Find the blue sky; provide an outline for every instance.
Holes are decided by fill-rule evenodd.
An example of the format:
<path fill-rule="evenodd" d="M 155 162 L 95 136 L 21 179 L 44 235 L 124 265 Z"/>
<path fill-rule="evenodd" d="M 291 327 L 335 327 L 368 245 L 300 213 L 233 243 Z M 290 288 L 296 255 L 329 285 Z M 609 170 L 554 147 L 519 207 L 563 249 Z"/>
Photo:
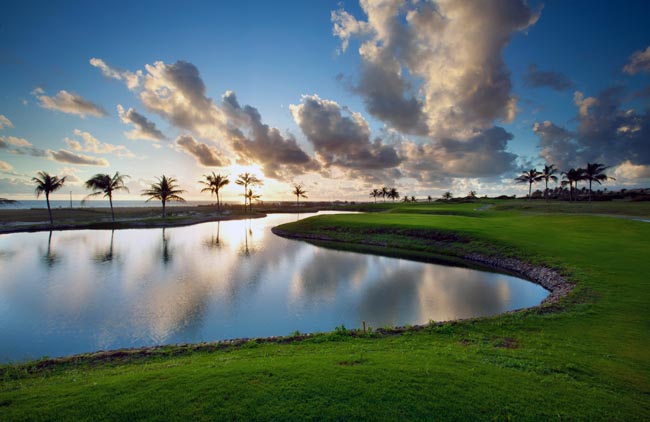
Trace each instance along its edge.
<path fill-rule="evenodd" d="M 552 163 L 564 170 L 591 161 L 605 162 L 618 180 L 610 186 L 645 186 L 650 179 L 650 29 L 646 23 L 650 5 L 647 1 L 609 2 L 566 1 L 530 2 L 511 0 L 440 2 L 387 0 L 383 2 L 265 2 L 111 2 L 14 2 L 3 7 L 0 31 L 0 197 L 32 198 L 31 177 L 41 170 L 68 177 L 68 190 L 80 198 L 86 195 L 82 182 L 96 173 L 129 173 L 132 198 L 162 173 L 176 177 L 191 199 L 201 199 L 199 179 L 210 171 L 234 176 L 242 171 L 254 171 L 267 181 L 261 191 L 264 199 L 290 199 L 291 183 L 304 183 L 312 199 L 365 199 L 370 188 L 391 185 L 405 194 L 420 196 L 475 190 L 480 194 L 525 193 L 510 181 L 523 168 Z M 126 73 L 137 79 L 136 85 L 127 86 Z M 225 199 L 238 199 L 234 185 Z"/>

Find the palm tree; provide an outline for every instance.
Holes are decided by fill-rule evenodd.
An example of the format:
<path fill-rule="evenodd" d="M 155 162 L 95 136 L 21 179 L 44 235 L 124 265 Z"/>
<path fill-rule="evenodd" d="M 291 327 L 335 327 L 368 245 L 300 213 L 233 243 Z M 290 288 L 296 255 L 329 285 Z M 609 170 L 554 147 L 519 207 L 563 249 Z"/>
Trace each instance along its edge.
<path fill-rule="evenodd" d="M 385 186 L 381 188 L 381 195 L 383 199 L 384 197 L 384 201 L 385 203 L 385 198 L 389 197 L 390 199 L 390 189 L 387 187 Z"/>
<path fill-rule="evenodd" d="M 97 174 L 85 182 L 85 187 L 94 191 L 93 193 L 89 194 L 86 198 L 99 195 L 104 194 L 104 197 L 108 197 L 111 210 L 112 219 L 113 223 L 115 220 L 112 199 L 113 192 L 119 190 L 125 190 L 129 193 L 129 189 L 124 185 L 124 179 L 131 176 L 125 175 L 121 175 L 117 171 L 113 177 L 112 177 L 107 174 Z"/>
<path fill-rule="evenodd" d="M 184 190 L 178 189 L 178 185 L 176 185 L 177 180 L 171 177 L 167 178 L 164 174 L 161 178 L 156 178 L 160 181 L 151 185 L 150 189 L 142 191 L 142 196 L 149 196 L 146 202 L 148 202 L 153 199 L 159 199 L 162 203 L 162 215 L 164 219 L 166 216 L 165 206 L 167 201 L 177 201 L 182 202 L 186 201 L 179 195 L 185 192 Z"/>
<path fill-rule="evenodd" d="M 32 180 L 36 185 L 35 191 L 37 199 L 43 192 L 45 195 L 51 226 L 53 223 L 53 219 L 50 204 L 49 197 L 51 193 L 63 187 L 66 177 L 51 176 L 46 172 L 42 171 L 37 173 L 37 177 L 33 177 Z"/>
<path fill-rule="evenodd" d="M 292 192 L 296 196 L 297 200 L 297 207 L 299 207 L 299 201 L 300 197 L 307 198 L 306 191 L 303 189 L 302 184 L 294 184 L 294 188 Z"/>
<path fill-rule="evenodd" d="M 376 202 L 378 197 L 382 196 L 382 191 L 379 189 L 374 189 L 370 192 L 369 196 L 374 198 L 376 204 Z"/>
<path fill-rule="evenodd" d="M 563 177 L 567 180 L 562 182 L 562 186 L 563 185 L 569 184 L 570 201 L 573 201 L 573 185 L 575 182 L 577 192 L 577 182 L 582 179 L 583 175 L 583 169 L 578 168 L 578 169 L 571 168 L 566 172 L 562 172 Z"/>
<path fill-rule="evenodd" d="M 247 172 L 246 173 L 240 174 L 235 182 L 235 183 L 244 187 L 244 211 L 246 211 L 247 200 L 248 196 L 247 195 L 249 190 L 249 186 L 260 186 L 263 182 L 255 176 Z"/>
<path fill-rule="evenodd" d="M 411 202 L 416 202 L 416 200 L 415 196 L 411 196 Z"/>
<path fill-rule="evenodd" d="M 449 200 L 453 197 L 453 195 L 449 190 L 442 195 L 442 198 L 448 201 Z"/>
<path fill-rule="evenodd" d="M 545 180 L 545 189 L 544 196 L 548 201 L 548 185 L 549 179 L 557 183 L 558 179 L 555 175 L 558 171 L 553 164 L 550 165 L 545 165 L 543 170 L 540 174 L 540 180 Z"/>
<path fill-rule="evenodd" d="M 409 200 L 408 196 L 405 195 L 403 198 L 403 202 L 409 202 Z"/>
<path fill-rule="evenodd" d="M 467 196 L 467 198 L 472 199 L 476 199 L 477 195 L 476 197 L 476 191 L 470 191 Z"/>
<path fill-rule="evenodd" d="M 535 169 L 531 169 L 524 172 L 514 180 L 518 183 L 529 183 L 528 201 L 531 197 L 532 184 L 536 182 L 541 180 L 541 173 Z"/>
<path fill-rule="evenodd" d="M 433 198 L 432 199 L 431 195 L 428 195 L 427 198 L 428 202 L 431 202 Z"/>
<path fill-rule="evenodd" d="M 228 176 L 223 176 L 220 174 L 216 175 L 213 171 L 212 174 L 204 175 L 205 179 L 198 182 L 207 186 L 200 191 L 203 192 L 209 191 L 211 194 L 215 194 L 217 199 L 217 206 L 220 211 L 221 207 L 219 193 L 220 189 L 230 183 Z"/>
<path fill-rule="evenodd" d="M 253 189 L 249 189 L 246 195 L 245 194 L 245 199 L 248 200 L 249 206 L 249 211 L 252 211 L 252 200 L 258 200 L 262 197 L 260 196 L 262 195 L 256 194 L 251 190 Z"/>
<path fill-rule="evenodd" d="M 587 167 L 584 169 L 580 169 L 583 171 L 582 176 L 582 180 L 589 180 L 589 200 L 591 203 L 592 191 L 592 181 L 600 184 L 609 178 L 614 180 L 616 179 L 608 177 L 604 172 L 608 168 L 604 164 L 596 163 L 587 163 Z"/>
<path fill-rule="evenodd" d="M 393 200 L 393 202 L 397 199 L 401 198 L 400 197 L 400 195 L 398 191 L 393 187 L 392 189 L 391 187 L 387 195 L 387 196 Z"/>

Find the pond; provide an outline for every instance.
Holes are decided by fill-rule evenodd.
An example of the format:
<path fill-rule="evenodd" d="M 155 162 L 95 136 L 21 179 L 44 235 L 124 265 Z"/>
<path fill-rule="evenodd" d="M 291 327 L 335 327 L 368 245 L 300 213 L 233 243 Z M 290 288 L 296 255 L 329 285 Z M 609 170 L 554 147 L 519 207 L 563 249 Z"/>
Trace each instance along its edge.
<path fill-rule="evenodd" d="M 539 304 L 549 293 L 538 285 L 508 275 L 372 255 L 332 250 L 276 236 L 269 230 L 274 226 L 300 218 L 294 214 L 276 214 L 260 219 L 215 222 L 167 229 L 57 231 L 0 235 L 0 362 L 17 361 L 127 347 L 209 341 L 234 338 L 288 335 L 296 331 L 305 332 L 329 331 L 341 325 L 351 328 L 361 327 L 362 321 L 373 327 L 426 323 L 431 320 L 445 320 L 490 315 Z M 301 219 L 314 214 L 300 214 Z"/>

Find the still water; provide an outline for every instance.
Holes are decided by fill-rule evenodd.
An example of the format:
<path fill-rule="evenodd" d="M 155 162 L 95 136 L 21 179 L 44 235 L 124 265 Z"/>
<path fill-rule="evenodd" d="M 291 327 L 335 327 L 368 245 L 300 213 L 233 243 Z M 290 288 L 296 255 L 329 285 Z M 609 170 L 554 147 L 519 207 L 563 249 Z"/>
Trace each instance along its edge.
<path fill-rule="evenodd" d="M 271 233 L 271 227 L 297 219 L 297 215 L 277 214 L 261 219 L 216 222 L 184 227 L 163 229 L 62 231 L 0 235 L 0 362 L 58 356 L 116 348 L 291 334 L 297 330 L 303 332 L 329 331 L 342 324 L 349 328 L 359 327 L 364 319 L 372 327 L 425 323 L 431 320 L 444 320 L 488 315 L 539 304 L 548 293 L 541 286 L 506 275 L 364 254 L 336 251 L 278 237 Z"/>

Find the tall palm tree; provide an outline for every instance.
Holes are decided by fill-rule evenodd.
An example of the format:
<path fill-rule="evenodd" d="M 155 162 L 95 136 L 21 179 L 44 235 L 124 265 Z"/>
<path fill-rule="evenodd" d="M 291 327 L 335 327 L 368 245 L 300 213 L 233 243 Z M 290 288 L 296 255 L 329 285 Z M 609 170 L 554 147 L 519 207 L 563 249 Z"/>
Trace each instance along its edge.
<path fill-rule="evenodd" d="M 562 182 L 562 185 L 569 185 L 570 201 L 574 201 L 573 194 L 573 186 L 575 182 L 576 192 L 577 190 L 577 185 L 578 181 L 582 179 L 583 175 L 583 169 L 576 169 L 572 168 L 567 171 L 562 173 L 562 175 L 566 180 Z"/>
<path fill-rule="evenodd" d="M 467 198 L 472 199 L 476 199 L 477 195 L 476 197 L 476 191 L 470 191 L 467 196 Z"/>
<path fill-rule="evenodd" d="M 383 196 L 382 195 L 382 191 L 379 189 L 374 189 L 370 192 L 369 196 L 373 198 L 374 198 L 376 204 L 377 197 Z"/>
<path fill-rule="evenodd" d="M 428 202 L 431 202 L 433 198 L 432 199 L 431 195 L 428 195 L 427 198 Z"/>
<path fill-rule="evenodd" d="M 292 192 L 296 196 L 297 200 L 297 207 L 299 207 L 299 201 L 300 197 L 307 199 L 307 193 L 308 192 L 303 189 L 302 184 L 294 184 L 294 188 Z"/>
<path fill-rule="evenodd" d="M 532 199 L 531 198 L 532 184 L 541 180 L 541 173 L 535 169 L 531 169 L 524 172 L 514 180 L 518 183 L 528 183 L 529 185 L 528 200 Z"/>
<path fill-rule="evenodd" d="M 36 185 L 35 191 L 37 199 L 41 194 L 45 194 L 49 217 L 51 225 L 53 224 L 53 219 L 50 204 L 49 197 L 51 193 L 63 187 L 66 177 L 51 176 L 46 172 L 42 171 L 37 173 L 37 177 L 33 177 L 32 180 Z"/>
<path fill-rule="evenodd" d="M 395 200 L 400 198 L 400 195 L 398 191 L 394 187 L 389 189 L 388 197 L 392 199 L 394 203 Z"/>
<path fill-rule="evenodd" d="M 549 180 L 557 183 L 558 179 L 555 175 L 558 171 L 553 164 L 550 165 L 545 165 L 543 170 L 540 174 L 540 180 L 545 180 L 545 189 L 544 196 L 548 201 L 548 184 Z"/>
<path fill-rule="evenodd" d="M 261 197 L 261 195 L 257 194 L 254 193 L 252 189 L 249 189 L 246 195 L 245 194 L 245 199 L 248 200 L 249 206 L 249 211 L 252 211 L 252 200 L 259 200 Z"/>
<path fill-rule="evenodd" d="M 198 182 L 206 186 L 200 192 L 209 192 L 216 195 L 217 201 L 217 207 L 220 211 L 221 205 L 219 195 L 219 190 L 230 183 L 228 176 L 217 175 L 213 172 L 210 174 L 204 175 L 205 179 Z"/>
<path fill-rule="evenodd" d="M 453 196 L 452 192 L 448 191 L 442 195 L 442 196 L 444 200 L 450 200 Z"/>
<path fill-rule="evenodd" d="M 97 174 L 85 182 L 85 187 L 94 191 L 86 197 L 90 197 L 104 194 L 104 197 L 108 197 L 111 210 L 112 220 L 115 221 L 112 199 L 113 192 L 119 190 L 125 190 L 129 193 L 129 189 L 124 185 L 124 179 L 131 176 L 125 175 L 121 175 L 117 171 L 113 177 L 112 177 L 107 174 Z"/>
<path fill-rule="evenodd" d="M 587 163 L 587 168 L 583 169 L 582 180 L 589 180 L 589 200 L 591 203 L 592 191 L 592 182 L 595 182 L 599 184 L 608 179 L 615 179 L 607 176 L 604 172 L 608 167 L 603 164 L 599 163 Z"/>
<path fill-rule="evenodd" d="M 385 198 L 390 198 L 390 189 L 387 187 L 385 186 L 381 188 L 381 195 L 383 199 L 384 197 L 384 201 L 385 203 Z"/>
<path fill-rule="evenodd" d="M 260 186 L 263 182 L 255 176 L 247 172 L 246 173 L 240 174 L 235 182 L 235 183 L 244 187 L 244 211 L 246 211 L 247 201 L 248 196 L 247 195 L 249 190 L 249 186 Z"/>
<path fill-rule="evenodd" d="M 146 202 L 148 202 L 153 199 L 159 199 L 162 203 L 162 215 L 164 219 L 166 216 L 166 201 L 175 201 L 184 202 L 185 200 L 179 195 L 185 192 L 184 190 L 178 189 L 177 180 L 171 177 L 167 178 L 164 174 L 161 178 L 156 178 L 160 181 L 151 185 L 150 189 L 142 191 L 142 196 L 149 196 Z"/>

